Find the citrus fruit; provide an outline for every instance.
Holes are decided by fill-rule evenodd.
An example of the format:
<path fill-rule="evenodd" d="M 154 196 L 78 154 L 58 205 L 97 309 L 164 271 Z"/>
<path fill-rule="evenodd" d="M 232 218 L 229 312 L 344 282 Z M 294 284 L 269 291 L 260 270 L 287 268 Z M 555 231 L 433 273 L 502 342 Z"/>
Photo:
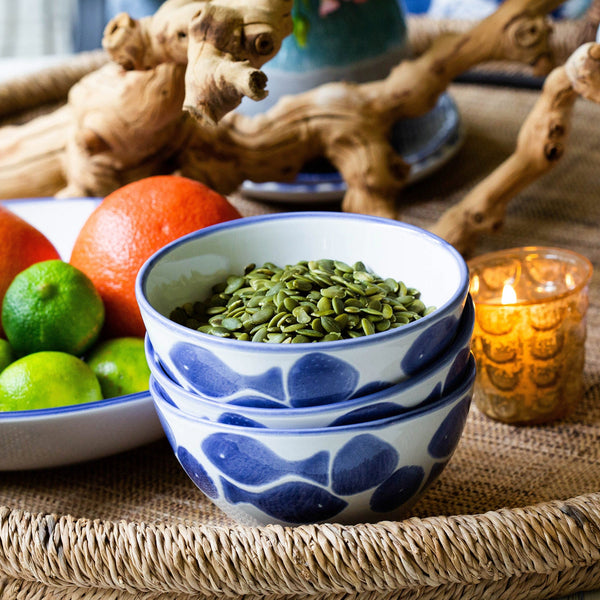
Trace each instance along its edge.
<path fill-rule="evenodd" d="M 0 238 L 2 242 L 2 251 L 0 255 L 0 308 L 7 288 L 18 273 L 36 262 L 59 258 L 59 253 L 50 241 L 37 229 L 9 209 L 0 204 Z M 0 324 L 0 336 L 3 332 Z"/>
<path fill-rule="evenodd" d="M 45 351 L 30 354 L 17 360 L 4 369 L 0 374 L 0 410 L 9 411 L 48 408 L 101 400 L 102 396 L 100 385 L 90 367 L 77 357 L 63 352 Z"/>
<path fill-rule="evenodd" d="M 150 370 L 147 364 L 144 347 L 144 339 L 135 337 L 121 337 L 103 341 L 94 347 L 86 358 L 87 363 L 98 378 L 104 397 L 108 398 L 145 391 L 149 389 Z"/>
<path fill-rule="evenodd" d="M 17 275 L 6 291 L 1 316 L 2 323 L 8 340 L 18 356 L 46 350 L 61 351 L 80 356 L 95 343 L 103 326 L 104 310 L 102 300 L 90 279 L 82 272 L 68 263 L 61 260 L 52 260 L 35 263 Z"/>
<path fill-rule="evenodd" d="M 143 337 L 145 329 L 135 296 L 135 280 L 140 267 L 149 257 L 166 244 L 184 235 L 213 224 L 242 217 L 236 208 L 224 197 L 200 182 L 178 176 L 167 175 L 150 177 L 127 184 L 106 196 L 84 224 L 75 241 L 69 262 L 89 275 L 104 301 L 106 312 L 105 337 L 122 337 L 126 336 Z"/>
<path fill-rule="evenodd" d="M 8 341 L 4 339 L 0 339 L 0 373 L 10 364 L 15 360 L 14 352 L 11 345 Z"/>

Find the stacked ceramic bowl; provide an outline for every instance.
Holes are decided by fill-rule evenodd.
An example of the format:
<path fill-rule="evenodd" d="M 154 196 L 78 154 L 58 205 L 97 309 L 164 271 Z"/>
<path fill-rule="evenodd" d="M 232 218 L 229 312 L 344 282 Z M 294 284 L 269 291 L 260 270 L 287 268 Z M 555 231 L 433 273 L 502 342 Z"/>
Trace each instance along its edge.
<path fill-rule="evenodd" d="M 138 275 L 136 293 L 147 330 L 146 347 L 152 374 L 150 387 L 157 411 L 178 460 L 195 484 L 218 506 L 240 523 L 259 525 L 274 523 L 290 525 L 331 521 L 350 523 L 396 518 L 403 516 L 443 470 L 460 440 L 470 406 L 476 369 L 469 347 L 474 323 L 474 308 L 468 293 L 469 276 L 464 260 L 449 244 L 424 230 L 396 221 L 346 213 L 300 212 L 245 218 L 204 229 L 172 242 L 149 259 Z M 240 330 L 241 311 L 217 321 L 187 323 L 176 317 L 177 311 L 192 315 L 194 304 L 219 295 L 222 305 L 239 307 L 239 299 L 226 295 L 254 291 L 240 279 L 257 268 L 271 271 L 297 265 L 328 269 L 340 279 L 313 282 L 313 293 L 306 305 L 299 295 L 311 286 L 282 282 L 255 295 L 251 302 L 258 311 L 270 295 L 275 306 L 266 320 L 255 318 L 256 324 L 270 328 L 259 341 Z M 368 279 L 361 292 L 372 299 L 390 296 L 395 313 L 365 300 L 356 308 L 348 290 L 339 292 L 358 270 L 358 280 Z M 346 326 L 345 306 L 359 330 L 344 338 L 324 317 L 329 316 Z M 326 302 L 315 309 L 316 298 L 331 293 L 341 298 L 333 307 Z M 213 301 L 207 313 L 217 315 L 226 310 Z M 282 304 L 287 296 L 294 298 L 286 306 L 301 322 L 297 325 Z M 290 309 L 296 302 L 307 308 L 298 315 Z M 406 322 L 406 314 L 417 311 L 418 304 L 422 313 Z M 348 284 L 349 289 L 361 293 L 356 285 Z M 297 344 L 290 336 L 302 335 Z"/>

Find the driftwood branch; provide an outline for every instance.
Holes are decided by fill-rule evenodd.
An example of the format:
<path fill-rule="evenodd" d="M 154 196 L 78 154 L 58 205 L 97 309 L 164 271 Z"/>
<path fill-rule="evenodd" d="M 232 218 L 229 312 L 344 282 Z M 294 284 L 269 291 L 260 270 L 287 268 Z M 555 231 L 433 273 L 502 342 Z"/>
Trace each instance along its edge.
<path fill-rule="evenodd" d="M 278 52 L 284 38 L 292 32 L 291 12 L 293 0 L 222 0 L 218 3 L 209 1 L 167 0 L 153 16 L 135 21 L 123 12 L 106 25 L 103 46 L 112 58 L 125 69 L 143 70 L 171 62 L 187 66 L 184 108 L 198 119 L 213 124 L 239 105 L 244 95 L 256 101 L 266 98 L 267 78 L 260 68 Z"/>
<path fill-rule="evenodd" d="M 546 80 L 540 96 L 521 128 L 514 153 L 470 192 L 464 199 L 445 213 L 432 229 L 436 233 L 447 240 L 464 253 L 470 252 L 480 236 L 497 230 L 503 225 L 507 204 L 523 189 L 555 166 L 564 153 L 570 128 L 572 110 L 576 99 L 580 96 L 600 103 L 600 45 L 589 42 L 577 49 L 565 64 L 553 70 Z"/>
<path fill-rule="evenodd" d="M 70 92 L 68 105 L 60 115 L 63 126 L 52 145 L 63 144 L 62 171 L 66 184 L 59 195 L 104 195 L 129 181 L 156 173 L 179 172 L 207 183 L 222 193 L 231 193 L 246 179 L 257 181 L 291 181 L 311 158 L 327 157 L 340 172 L 348 187 L 341 207 L 347 211 L 397 217 L 396 201 L 407 180 L 409 168 L 388 141 L 391 127 L 400 119 L 422 115 L 431 110 L 454 77 L 478 64 L 492 60 L 519 61 L 544 74 L 553 66 L 549 42 L 550 26 L 545 15 L 562 2 L 554 0 L 505 0 L 495 13 L 466 32 L 441 34 L 422 55 L 399 63 L 384 80 L 360 84 L 328 83 L 305 93 L 282 98 L 273 108 L 253 118 L 230 111 L 243 95 L 260 97 L 264 90 L 259 69 L 288 33 L 290 0 L 223 1 L 219 3 L 169 0 L 153 18 L 136 22 L 119 17 L 108 26 L 105 44 L 118 60 L 86 76 Z M 550 76 L 540 100 L 538 121 L 533 115 L 520 136 L 518 156 L 489 178 L 472 210 L 467 197 L 464 204 L 439 222 L 436 229 L 459 244 L 503 220 L 502 204 L 555 161 L 568 128 L 568 111 L 576 94 L 560 70 Z M 25 141 L 37 125 L 35 120 L 16 131 L 0 130 L 0 168 L 10 155 L 22 165 L 37 158 Z M 525 149 L 539 139 L 539 130 L 546 131 L 554 151 L 541 142 L 542 155 Z M 16 189 L 11 169 L 0 170 L 0 189 Z M 551 110 L 550 126 L 544 119 Z"/>

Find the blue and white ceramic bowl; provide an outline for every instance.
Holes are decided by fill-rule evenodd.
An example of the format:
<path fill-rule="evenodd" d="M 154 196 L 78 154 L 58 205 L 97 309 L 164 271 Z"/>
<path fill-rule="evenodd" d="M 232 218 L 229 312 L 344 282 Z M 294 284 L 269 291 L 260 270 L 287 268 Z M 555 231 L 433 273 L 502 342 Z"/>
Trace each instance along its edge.
<path fill-rule="evenodd" d="M 435 401 L 451 392 L 464 377 L 470 354 L 470 343 L 474 325 L 475 312 L 473 302 L 469 296 L 462 315 L 457 336 L 439 359 L 429 365 L 422 371 L 405 381 L 380 391 L 332 404 L 275 410 L 271 407 L 240 406 L 216 401 L 185 390 L 165 372 L 152 348 L 150 340 L 146 337 L 146 353 L 152 374 L 155 380 L 154 387 L 156 392 L 183 411 L 195 416 L 218 422 L 249 427 L 268 427 L 278 429 L 295 429 L 338 426 L 385 418 L 405 413 L 423 404 Z"/>
<path fill-rule="evenodd" d="M 476 363 L 471 357 L 465 377 L 456 390 L 438 400 L 404 415 L 339 427 L 308 429 L 287 429 L 251 428 L 218 423 L 190 416 L 163 399 L 150 384 L 159 417 L 178 460 L 197 487 L 220 508 L 238 522 L 251 526 L 271 524 L 295 525 L 324 522 L 353 523 L 401 518 L 440 474 L 456 449 L 465 425 L 472 397 Z"/>
<path fill-rule="evenodd" d="M 450 244 L 425 230 L 393 220 L 340 212 L 298 212 L 243 218 L 203 229 L 183 237 L 155 253 L 140 269 L 136 283 L 136 295 L 148 335 L 156 353 L 167 371 L 184 388 L 215 400 L 263 406 L 267 403 L 295 408 L 338 402 L 398 383 L 421 370 L 441 355 L 455 337 L 468 292 L 468 269 L 462 257 Z M 291 344 L 270 344 L 223 338 L 202 333 L 173 322 L 167 317 L 175 307 L 207 297 L 212 287 L 233 273 L 241 274 L 249 263 L 260 265 L 270 261 L 281 266 L 323 257 L 352 263 L 360 260 L 372 271 L 383 278 L 392 277 L 418 289 L 425 305 L 438 307 L 432 313 L 402 327 L 359 338 L 328 342 Z"/>

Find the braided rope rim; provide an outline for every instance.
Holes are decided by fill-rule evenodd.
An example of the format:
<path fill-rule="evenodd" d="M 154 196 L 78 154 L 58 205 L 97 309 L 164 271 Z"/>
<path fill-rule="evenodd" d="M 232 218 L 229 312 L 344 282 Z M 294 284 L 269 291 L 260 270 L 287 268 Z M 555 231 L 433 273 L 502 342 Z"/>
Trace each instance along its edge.
<path fill-rule="evenodd" d="M 292 527 L 270 526 L 262 527 L 194 525 L 148 525 L 124 521 L 110 522 L 0 509 L 0 573 L 10 578 L 34 581 L 48 585 L 121 590 L 132 593 L 169 593 L 259 597 L 301 595 L 363 594 L 495 585 L 515 577 L 524 578 L 536 575 L 546 578 L 571 570 L 586 571 L 597 566 L 600 558 L 600 493 L 513 509 L 503 509 L 476 515 L 436 517 L 350 526 L 327 524 Z"/>

